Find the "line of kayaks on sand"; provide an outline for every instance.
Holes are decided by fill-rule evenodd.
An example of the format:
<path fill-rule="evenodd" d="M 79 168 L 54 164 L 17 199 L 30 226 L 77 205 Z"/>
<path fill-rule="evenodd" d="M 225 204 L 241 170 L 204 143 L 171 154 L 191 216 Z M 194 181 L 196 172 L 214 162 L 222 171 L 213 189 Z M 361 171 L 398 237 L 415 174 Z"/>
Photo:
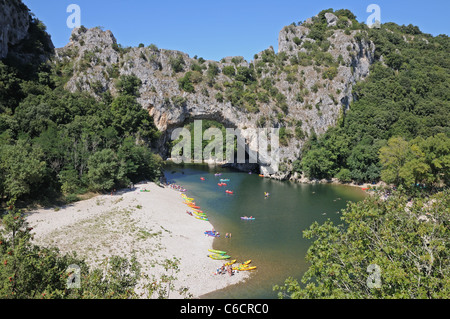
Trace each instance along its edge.
<path fill-rule="evenodd" d="M 188 212 L 191 215 L 200 220 L 207 221 L 209 220 L 207 216 L 204 212 L 200 210 L 200 207 L 195 204 L 194 199 L 195 198 L 190 198 L 185 195 L 186 194 L 181 194 L 182 198 L 184 199 L 184 203 L 189 206 L 192 210 L 193 211 L 192 213 Z"/>
<path fill-rule="evenodd" d="M 186 205 L 191 208 L 192 212 L 186 212 L 190 215 L 200 220 L 207 221 L 209 220 L 206 214 L 201 210 L 200 211 L 200 206 L 197 206 L 193 198 L 188 197 L 186 194 L 182 193 L 181 195 Z M 221 251 L 217 250 L 209 249 L 210 255 L 209 253 L 208 257 L 215 260 L 227 260 L 231 258 L 225 251 Z M 243 271 L 248 271 L 256 269 L 256 266 L 249 266 L 251 259 L 239 265 L 232 267 L 232 270 Z M 205 231 L 204 234 L 213 237 L 220 237 L 219 233 L 214 231 Z M 237 260 L 232 260 L 223 265 L 225 266 L 231 266 L 235 264 Z M 255 218 L 246 216 L 240 218 L 243 220 L 255 220 Z M 221 179 L 221 184 L 218 186 L 225 185 L 224 181 L 231 181 L 228 179 Z M 233 191 L 226 190 L 226 194 L 233 194 Z M 202 176 L 201 180 L 206 180 Z M 221 176 L 216 174 L 215 174 L 215 176 Z"/>

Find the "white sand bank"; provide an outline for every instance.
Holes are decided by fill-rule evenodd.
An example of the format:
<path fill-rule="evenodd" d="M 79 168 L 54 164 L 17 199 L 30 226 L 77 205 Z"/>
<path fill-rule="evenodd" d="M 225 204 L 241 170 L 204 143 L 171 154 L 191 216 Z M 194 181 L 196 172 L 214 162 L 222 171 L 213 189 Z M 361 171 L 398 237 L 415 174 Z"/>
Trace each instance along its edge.
<path fill-rule="evenodd" d="M 212 274 L 225 262 L 213 260 L 207 257 L 208 249 L 212 248 L 213 238 L 204 235 L 204 231 L 213 229 L 209 222 L 199 220 L 186 214 L 187 207 L 183 202 L 179 192 L 169 188 L 162 188 L 153 183 L 136 184 L 134 190 L 122 190 L 113 195 L 102 195 L 58 209 L 42 209 L 33 211 L 26 217 L 35 235 L 35 242 L 40 245 L 58 247 L 63 253 L 74 251 L 91 265 L 96 266 L 107 257 L 115 255 L 130 258 L 134 253 L 143 267 L 142 271 L 150 276 L 154 274 L 158 278 L 164 271 L 163 267 L 157 264 L 174 257 L 180 259 L 179 273 L 175 275 L 178 279 L 174 283 L 176 288 L 187 287 L 190 294 L 196 297 L 239 282 L 251 275 L 247 272 L 239 272 L 233 276 Z M 170 298 L 182 298 L 178 293 L 171 293 Z M 140 189 L 149 189 L 149 193 L 141 192 Z"/>

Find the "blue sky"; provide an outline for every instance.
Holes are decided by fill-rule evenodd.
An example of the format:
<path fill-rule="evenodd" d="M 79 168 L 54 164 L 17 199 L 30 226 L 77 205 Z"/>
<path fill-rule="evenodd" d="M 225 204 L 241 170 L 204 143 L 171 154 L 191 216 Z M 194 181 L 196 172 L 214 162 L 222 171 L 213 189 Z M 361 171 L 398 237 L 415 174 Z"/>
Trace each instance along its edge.
<path fill-rule="evenodd" d="M 225 1 L 213 0 L 206 1 L 146 0 L 22 0 L 34 14 L 45 23 L 56 47 L 63 47 L 69 40 L 71 31 L 65 23 L 69 15 L 66 11 L 68 4 L 78 4 L 81 9 L 81 24 L 89 28 L 97 26 L 101 26 L 112 31 L 118 42 L 124 46 L 136 46 L 140 43 L 148 44 L 153 43 L 160 48 L 178 50 L 207 59 L 218 60 L 226 56 L 243 56 L 250 61 L 255 54 L 272 45 L 276 51 L 279 31 L 286 25 L 307 19 L 324 9 L 332 8 L 336 10 L 344 8 L 349 9 L 356 15 L 359 21 L 365 22 L 370 14 L 366 12 L 367 6 L 373 3 L 381 7 L 381 23 L 394 22 L 401 25 L 418 25 L 423 32 L 435 35 L 449 33 L 450 0 L 372 0 L 366 1 L 362 0 L 280 0 L 276 1 L 258 0 Z"/>

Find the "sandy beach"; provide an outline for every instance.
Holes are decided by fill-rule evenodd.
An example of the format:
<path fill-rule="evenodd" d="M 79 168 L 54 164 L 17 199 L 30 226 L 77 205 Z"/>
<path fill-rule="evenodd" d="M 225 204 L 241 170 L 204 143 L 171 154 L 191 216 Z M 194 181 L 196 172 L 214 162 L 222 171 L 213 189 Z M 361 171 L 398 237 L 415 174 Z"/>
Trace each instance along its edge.
<path fill-rule="evenodd" d="M 143 273 L 159 278 L 165 271 L 161 264 L 165 260 L 175 257 L 180 260 L 179 273 L 175 274 L 177 279 L 174 283 L 176 289 L 186 287 L 194 299 L 202 295 L 242 281 L 250 276 L 250 272 L 237 272 L 234 276 L 213 274 L 224 262 L 208 258 L 208 249 L 212 249 L 213 237 L 206 236 L 204 232 L 213 228 L 211 222 L 199 220 L 185 213 L 187 209 L 179 192 L 173 189 L 160 187 L 153 183 L 139 183 L 134 188 L 121 190 L 112 195 L 101 195 L 59 208 L 33 210 L 27 214 L 27 220 L 33 229 L 35 243 L 47 247 L 58 247 L 62 253 L 73 251 L 80 257 L 85 258 L 89 265 L 97 267 L 107 257 L 116 255 L 129 258 L 134 254 L 141 265 Z M 172 291 L 169 298 L 181 298 L 184 296 Z M 151 192 L 140 192 L 147 189 Z"/>

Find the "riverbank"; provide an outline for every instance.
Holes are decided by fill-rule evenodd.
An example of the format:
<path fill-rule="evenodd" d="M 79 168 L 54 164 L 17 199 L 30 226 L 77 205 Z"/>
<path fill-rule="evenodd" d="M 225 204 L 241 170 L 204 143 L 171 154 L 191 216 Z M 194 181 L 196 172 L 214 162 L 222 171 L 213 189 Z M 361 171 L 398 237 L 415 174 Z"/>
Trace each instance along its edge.
<path fill-rule="evenodd" d="M 381 181 L 374 183 L 362 183 L 348 182 L 344 182 L 338 181 L 340 180 L 336 178 L 328 179 L 311 179 L 302 174 L 295 173 L 293 174 L 269 175 L 265 175 L 264 178 L 268 178 L 283 181 L 289 181 L 297 183 L 308 184 L 333 184 L 358 188 L 364 191 L 371 189 L 379 189 L 388 186 L 385 182 Z"/>
<path fill-rule="evenodd" d="M 204 236 L 204 231 L 212 229 L 211 223 L 194 218 L 186 213 L 187 207 L 183 202 L 179 192 L 173 189 L 161 187 L 153 183 L 135 184 L 135 189 L 124 189 L 113 194 L 101 195 L 63 207 L 30 211 L 27 215 L 27 220 L 34 231 L 34 241 L 37 245 L 58 247 L 62 253 L 76 252 L 79 257 L 84 257 L 91 267 L 98 267 L 104 259 L 115 255 L 130 258 L 134 255 L 142 266 L 142 272 L 150 277 L 155 276 L 158 280 L 165 272 L 162 263 L 166 260 L 176 258 L 180 260 L 179 272 L 173 274 L 177 279 L 173 282 L 176 290 L 186 287 L 193 298 L 240 282 L 250 275 L 246 272 L 239 272 L 233 276 L 212 274 L 225 262 L 208 258 L 208 249 L 212 249 L 213 237 Z M 181 294 L 173 292 L 169 298 L 183 298 Z"/>

